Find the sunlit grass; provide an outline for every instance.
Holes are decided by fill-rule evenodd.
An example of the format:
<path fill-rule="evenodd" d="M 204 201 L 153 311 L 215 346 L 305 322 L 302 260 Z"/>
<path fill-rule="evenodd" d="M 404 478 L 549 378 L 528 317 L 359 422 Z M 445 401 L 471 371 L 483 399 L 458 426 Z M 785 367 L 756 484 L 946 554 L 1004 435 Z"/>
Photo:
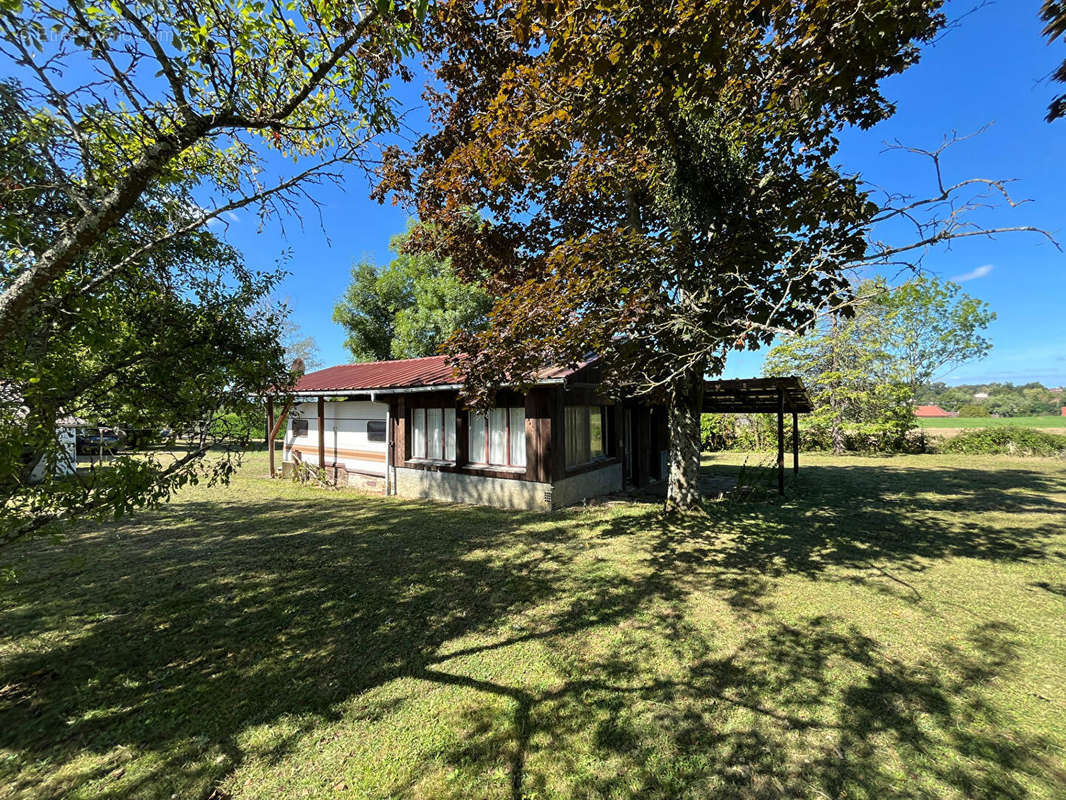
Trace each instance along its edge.
<path fill-rule="evenodd" d="M 920 427 L 930 429 L 980 428 L 999 425 L 1017 427 L 1044 428 L 1061 428 L 1066 429 L 1066 417 L 1061 416 L 992 417 L 956 417 L 920 418 L 916 421 Z"/>
<path fill-rule="evenodd" d="M 1062 461 L 992 457 L 808 458 L 786 501 L 715 504 L 706 518 L 681 524 L 664 520 L 654 506 L 619 503 L 542 515 L 404 501 L 269 482 L 259 453 L 228 489 L 191 488 L 166 508 L 55 541 L 39 540 L 4 554 L 20 576 L 0 597 L 0 797 L 204 798 L 217 789 L 236 798 L 367 797 L 457 798 L 1066 797 L 1066 465 Z M 716 457 L 710 471 L 735 474 L 742 455 Z"/>

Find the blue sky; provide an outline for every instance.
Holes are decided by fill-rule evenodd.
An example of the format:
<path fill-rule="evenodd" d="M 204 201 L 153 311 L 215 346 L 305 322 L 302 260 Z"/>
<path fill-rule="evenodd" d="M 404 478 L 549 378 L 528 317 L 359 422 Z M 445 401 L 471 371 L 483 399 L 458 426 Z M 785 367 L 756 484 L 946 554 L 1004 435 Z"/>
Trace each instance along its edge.
<path fill-rule="evenodd" d="M 949 149 L 943 165 L 948 181 L 971 177 L 1014 178 L 1014 198 L 1033 201 L 1012 209 L 1004 207 L 981 221 L 998 225 L 1036 225 L 1066 241 L 1066 119 L 1050 125 L 1043 120 L 1047 104 L 1057 89 L 1045 78 L 1066 55 L 1066 43 L 1048 44 L 1041 34 L 1038 0 L 999 0 L 970 14 L 928 49 L 917 67 L 885 83 L 885 94 L 899 105 L 896 116 L 869 131 L 846 133 L 840 159 L 845 168 L 887 188 L 924 196 L 932 186 L 929 166 L 916 156 L 884 151 L 884 142 L 895 140 L 930 149 L 953 131 L 966 135 L 990 125 L 982 135 Z M 986 300 L 999 317 L 989 331 L 994 346 L 991 354 L 944 377 L 949 383 L 1038 380 L 1050 385 L 1066 385 L 1066 256 L 1035 234 L 1007 234 L 994 240 L 972 239 L 928 254 L 924 266 L 936 275 L 961 281 L 966 292 Z M 343 187 L 324 186 L 316 193 L 324 205 L 320 222 L 317 210 L 307 205 L 302 219 L 286 219 L 284 235 L 275 221 L 260 231 L 251 213 L 244 213 L 228 226 L 227 238 L 244 251 L 250 265 L 269 267 L 288 250 L 290 274 L 278 293 L 291 301 L 294 320 L 317 341 L 326 365 L 347 362 L 343 330 L 331 321 L 332 306 L 347 284 L 352 263 L 363 257 L 387 262 L 389 238 L 404 229 L 407 213 L 402 209 L 369 201 L 366 177 L 353 169 Z M 736 353 L 727 364 L 727 378 L 761 374 L 761 352 Z M 978 1 L 948 3 L 948 15 L 958 17 Z M 406 89 L 404 98 L 417 104 L 417 90 Z M 416 109 L 409 119 L 419 120 L 424 114 Z"/>

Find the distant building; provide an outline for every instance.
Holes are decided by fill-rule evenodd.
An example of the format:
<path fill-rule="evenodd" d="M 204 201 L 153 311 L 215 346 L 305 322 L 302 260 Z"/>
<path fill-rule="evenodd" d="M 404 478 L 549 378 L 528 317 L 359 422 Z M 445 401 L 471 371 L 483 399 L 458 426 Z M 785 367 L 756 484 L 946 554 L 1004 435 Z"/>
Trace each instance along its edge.
<path fill-rule="evenodd" d="M 939 418 L 954 417 L 958 415 L 947 411 L 936 405 L 920 405 L 915 408 L 915 416 L 922 418 Z"/>
<path fill-rule="evenodd" d="M 986 392 L 977 392 L 972 396 L 976 400 L 986 400 L 989 398 L 989 394 Z"/>
<path fill-rule="evenodd" d="M 1066 417 L 1066 406 L 1062 406 L 1061 409 L 1061 416 L 1062 416 Z"/>

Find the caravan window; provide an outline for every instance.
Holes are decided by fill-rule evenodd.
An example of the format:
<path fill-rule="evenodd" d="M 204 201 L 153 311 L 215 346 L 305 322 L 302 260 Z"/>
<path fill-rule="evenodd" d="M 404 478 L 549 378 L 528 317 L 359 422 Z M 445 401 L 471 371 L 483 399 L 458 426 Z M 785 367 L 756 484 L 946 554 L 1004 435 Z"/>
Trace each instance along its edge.
<path fill-rule="evenodd" d="M 367 440 L 370 442 L 386 442 L 386 429 L 384 420 L 371 420 L 367 422 Z"/>

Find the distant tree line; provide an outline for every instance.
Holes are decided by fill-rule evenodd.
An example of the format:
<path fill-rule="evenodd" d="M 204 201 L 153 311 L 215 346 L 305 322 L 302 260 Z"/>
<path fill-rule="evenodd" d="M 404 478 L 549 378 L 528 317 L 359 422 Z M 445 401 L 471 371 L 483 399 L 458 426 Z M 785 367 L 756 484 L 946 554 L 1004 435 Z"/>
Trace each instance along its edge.
<path fill-rule="evenodd" d="M 1039 382 L 1031 382 L 1021 385 L 1016 385 L 1010 382 L 979 384 L 964 384 L 950 386 L 942 382 L 934 382 L 921 387 L 917 395 L 919 404 L 935 404 L 947 411 L 958 412 L 960 416 L 992 416 L 1013 417 L 1058 415 L 1066 400 L 1062 389 L 1050 388 Z M 987 398 L 979 396 L 986 394 Z"/>
<path fill-rule="evenodd" d="M 1066 400 L 1062 389 L 1051 389 L 1036 381 L 1022 385 L 998 383 L 949 386 L 940 378 L 966 363 L 985 357 L 992 345 L 984 333 L 996 316 L 985 302 L 964 293 L 959 285 L 927 275 L 919 275 L 895 287 L 884 278 L 869 279 L 855 287 L 855 300 L 845 312 L 827 315 L 807 334 L 782 337 L 767 355 L 763 370 L 768 376 L 795 375 L 802 379 L 814 406 L 801 425 L 801 448 L 814 450 L 899 452 L 925 450 L 929 443 L 918 428 L 914 406 L 931 403 L 964 417 L 981 416 L 1019 417 L 1058 414 Z M 701 423 L 702 444 L 709 449 L 761 450 L 773 446 L 777 438 L 775 415 L 703 415 Z M 972 446 L 992 448 L 1010 443 L 981 441 Z"/>
<path fill-rule="evenodd" d="M 992 345 L 983 333 L 996 316 L 983 301 L 964 294 L 959 285 L 923 274 L 892 288 L 884 278 L 866 281 L 855 288 L 856 298 L 846 313 L 826 315 L 809 334 L 781 338 L 767 355 L 764 370 L 768 376 L 796 375 L 802 379 L 815 407 L 803 425 L 809 446 L 841 453 L 847 450 L 905 450 L 912 447 L 916 425 L 914 407 L 923 387 L 933 384 L 933 379 L 988 353 Z"/>

